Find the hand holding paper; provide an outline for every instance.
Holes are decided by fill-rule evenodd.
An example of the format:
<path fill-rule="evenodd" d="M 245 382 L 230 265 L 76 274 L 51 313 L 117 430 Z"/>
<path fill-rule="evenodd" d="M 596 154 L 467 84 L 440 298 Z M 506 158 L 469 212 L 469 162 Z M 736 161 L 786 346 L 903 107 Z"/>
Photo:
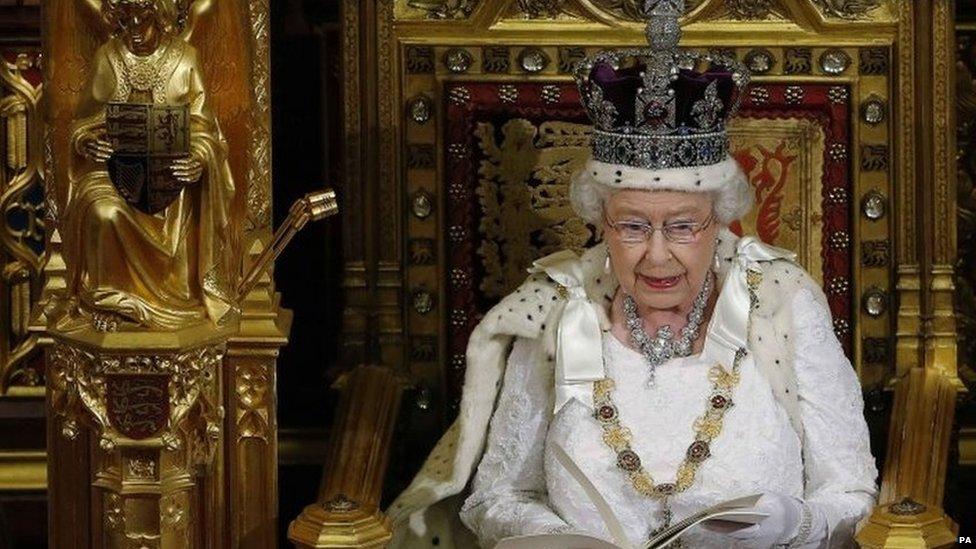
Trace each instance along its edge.
<path fill-rule="evenodd" d="M 742 541 L 749 540 L 750 544 L 759 547 L 770 547 L 788 542 L 796 536 L 802 517 L 802 502 L 796 498 L 775 493 L 764 493 L 751 511 L 766 514 L 767 518 L 759 523 L 746 527 L 739 525 L 724 524 L 720 521 L 707 521 L 702 523 L 702 527 L 714 532 L 724 534 L 733 539 Z"/>
<path fill-rule="evenodd" d="M 496 545 L 494 549 L 654 549 L 666 547 L 692 527 L 704 521 L 720 519 L 724 521 L 743 524 L 747 526 L 741 531 L 753 531 L 770 513 L 756 505 L 763 499 L 759 494 L 728 501 L 704 510 L 672 525 L 640 546 L 635 546 L 628 540 L 623 527 L 605 499 L 592 482 L 560 446 L 553 444 L 553 453 L 560 463 L 580 485 L 597 509 L 615 543 L 609 542 L 583 534 L 547 534 L 520 536 L 504 539 Z"/>

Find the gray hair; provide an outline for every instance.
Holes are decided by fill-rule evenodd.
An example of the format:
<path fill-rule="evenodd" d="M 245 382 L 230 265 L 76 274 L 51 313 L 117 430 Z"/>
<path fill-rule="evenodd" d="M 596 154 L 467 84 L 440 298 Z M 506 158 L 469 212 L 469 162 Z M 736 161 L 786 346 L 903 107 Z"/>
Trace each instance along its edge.
<path fill-rule="evenodd" d="M 604 212 L 607 200 L 617 191 L 635 187 L 620 187 L 608 185 L 592 175 L 591 171 L 585 168 L 574 174 L 571 182 L 569 195 L 571 204 L 577 215 L 585 221 L 599 227 L 603 224 Z M 680 189 L 669 189 L 667 185 L 656 188 L 640 188 L 640 190 L 676 190 L 680 192 L 702 192 L 712 195 L 716 217 L 723 226 L 727 226 L 734 221 L 743 217 L 751 210 L 754 200 L 754 192 L 745 175 L 740 169 L 736 175 L 724 184 L 709 190 L 695 191 Z"/>

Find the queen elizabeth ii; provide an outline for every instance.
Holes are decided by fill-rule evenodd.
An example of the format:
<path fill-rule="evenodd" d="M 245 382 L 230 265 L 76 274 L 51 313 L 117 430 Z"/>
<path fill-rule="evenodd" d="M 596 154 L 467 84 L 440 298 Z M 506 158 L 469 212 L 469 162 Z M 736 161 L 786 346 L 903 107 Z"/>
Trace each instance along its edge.
<path fill-rule="evenodd" d="M 594 123 L 591 159 L 573 179 L 570 195 L 577 214 L 602 230 L 603 241 L 580 256 L 564 251 L 536 261 L 525 284 L 488 312 L 470 338 L 463 400 L 458 421 L 441 440 L 417 477 L 388 511 L 396 530 L 392 547 L 491 547 L 503 538 L 525 534 L 574 531 L 614 540 L 582 485 L 554 457 L 564 450 L 621 520 L 628 544 L 639 546 L 657 530 L 712 505 L 740 496 L 761 494 L 756 510 L 769 515 L 758 524 L 734 529 L 707 523 L 683 536 L 689 547 L 831 547 L 852 545 L 855 525 L 875 503 L 877 471 L 870 450 L 858 380 L 832 329 L 831 317 L 823 292 L 788 252 L 730 232 L 727 225 L 745 215 L 752 205 L 752 188 L 728 151 L 726 120 L 733 113 L 747 73 L 734 59 L 698 58 L 677 48 L 681 1 L 651 0 L 645 3 L 650 49 L 603 53 L 580 65 L 577 77 L 584 103 Z M 709 64 L 702 72 L 687 67 Z"/>

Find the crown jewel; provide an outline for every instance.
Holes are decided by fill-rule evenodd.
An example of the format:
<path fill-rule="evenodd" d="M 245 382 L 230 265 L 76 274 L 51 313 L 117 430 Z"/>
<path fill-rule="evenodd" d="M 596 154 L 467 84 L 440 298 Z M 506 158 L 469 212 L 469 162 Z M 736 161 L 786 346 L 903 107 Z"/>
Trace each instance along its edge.
<path fill-rule="evenodd" d="M 711 53 L 699 53 L 680 49 L 678 45 L 681 34 L 679 19 L 684 10 L 684 0 L 645 0 L 642 8 L 646 21 L 647 48 L 604 51 L 579 63 L 574 72 L 581 94 L 581 99 L 594 125 L 592 144 L 593 159 L 604 162 L 649 169 L 661 169 L 714 165 L 728 157 L 727 119 L 735 113 L 749 78 L 748 69 L 733 57 Z"/>

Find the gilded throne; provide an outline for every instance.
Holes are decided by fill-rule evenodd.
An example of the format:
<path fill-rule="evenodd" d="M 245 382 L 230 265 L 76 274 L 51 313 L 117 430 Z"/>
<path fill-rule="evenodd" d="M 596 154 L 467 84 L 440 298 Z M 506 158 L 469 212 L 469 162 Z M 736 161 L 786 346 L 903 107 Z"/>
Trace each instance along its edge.
<path fill-rule="evenodd" d="M 425 452 L 458 412 L 468 338 L 482 313 L 519 284 L 532 260 L 564 247 L 579 249 L 593 242 L 594 232 L 571 214 L 566 194 L 569 177 L 584 159 L 590 132 L 571 75 L 575 62 L 603 47 L 642 43 L 637 1 L 446 1 L 400 0 L 345 5 L 346 149 L 348 196 L 387 220 L 376 228 L 367 219 L 347 218 L 346 234 L 376 237 L 347 247 L 345 337 L 348 355 L 383 360 L 411 381 L 410 399 L 398 416 L 397 377 L 368 368 L 349 376 L 318 506 L 292 523 L 291 539 L 303 546 L 376 546 L 384 541 L 382 507 L 404 486 Z M 954 523 L 940 512 L 957 381 L 951 269 L 955 259 L 954 180 L 950 91 L 955 77 L 946 60 L 952 51 L 951 2 L 801 0 L 689 1 L 683 25 L 685 47 L 722 50 L 743 60 L 755 75 L 732 133 L 734 153 L 755 188 L 757 208 L 732 229 L 754 233 L 767 242 L 797 251 L 801 264 L 823 285 L 833 317 L 834 329 L 856 369 L 878 421 L 873 426 L 873 450 L 882 471 L 880 504 L 857 538 L 863 546 L 880 547 L 897 539 L 927 547 L 953 542 Z M 377 62 L 378 74 L 365 73 L 359 54 Z"/>

